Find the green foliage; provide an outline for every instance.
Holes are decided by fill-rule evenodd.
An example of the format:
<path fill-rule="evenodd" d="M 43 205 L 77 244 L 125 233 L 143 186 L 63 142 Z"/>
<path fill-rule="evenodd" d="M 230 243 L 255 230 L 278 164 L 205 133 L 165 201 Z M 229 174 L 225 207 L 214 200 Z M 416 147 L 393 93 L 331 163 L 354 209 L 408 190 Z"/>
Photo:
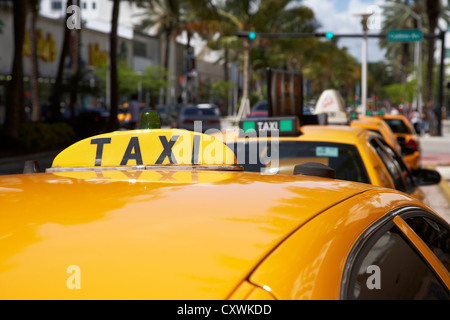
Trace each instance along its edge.
<path fill-rule="evenodd" d="M 413 101 L 417 85 L 415 80 L 409 81 L 406 85 L 402 85 L 398 83 L 393 84 L 385 86 L 382 88 L 384 96 L 389 99 L 392 103 L 396 105 L 407 102 L 411 102 Z"/>
<path fill-rule="evenodd" d="M 160 66 L 149 66 L 144 69 L 144 73 L 141 77 L 142 81 L 142 87 L 148 90 L 152 96 L 156 96 L 161 88 L 166 88 L 169 84 L 169 82 L 165 80 L 169 74 L 167 70 Z"/>
<path fill-rule="evenodd" d="M 168 81 L 164 80 L 168 74 L 165 68 L 158 66 L 149 66 L 145 68 L 143 74 L 138 73 L 128 66 L 118 66 L 118 88 L 120 96 L 128 96 L 136 92 L 140 83 L 143 89 L 149 90 L 150 94 L 153 96 L 157 95 L 160 89 L 168 86 Z M 95 71 L 95 75 L 102 81 L 105 88 L 107 73 L 107 67 L 105 66 Z"/>
<path fill-rule="evenodd" d="M 22 148 L 26 151 L 34 151 L 49 150 L 64 147 L 73 142 L 73 138 L 75 137 L 75 133 L 71 126 L 66 123 L 24 123 L 20 125 L 18 142 L 21 148 Z"/>
<path fill-rule="evenodd" d="M 211 88 L 214 96 L 221 99 L 226 99 L 230 90 L 234 87 L 234 83 L 230 81 L 219 80 L 214 83 L 213 83 Z"/>

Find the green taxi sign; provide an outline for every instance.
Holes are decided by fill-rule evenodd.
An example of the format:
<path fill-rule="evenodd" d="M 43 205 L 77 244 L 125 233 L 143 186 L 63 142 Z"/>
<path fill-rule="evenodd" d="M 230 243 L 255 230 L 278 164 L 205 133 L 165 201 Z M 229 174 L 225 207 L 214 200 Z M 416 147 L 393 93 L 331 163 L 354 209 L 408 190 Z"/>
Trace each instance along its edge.
<path fill-rule="evenodd" d="M 247 133 L 254 132 L 259 136 L 261 132 L 268 134 L 272 131 L 277 130 L 280 136 L 294 136 L 299 135 L 299 121 L 298 117 L 279 117 L 263 118 L 249 119 L 241 120 L 239 126 L 242 129 L 243 133 Z"/>

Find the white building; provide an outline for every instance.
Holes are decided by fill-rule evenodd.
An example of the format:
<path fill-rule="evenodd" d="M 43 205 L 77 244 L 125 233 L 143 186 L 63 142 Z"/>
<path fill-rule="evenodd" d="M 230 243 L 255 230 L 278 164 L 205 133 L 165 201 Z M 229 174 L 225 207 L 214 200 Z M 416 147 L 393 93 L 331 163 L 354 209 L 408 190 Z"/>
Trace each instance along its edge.
<path fill-rule="evenodd" d="M 177 38 L 177 43 L 170 43 L 170 56 L 166 58 L 163 51 L 165 44 L 161 43 L 158 47 L 159 51 L 155 51 L 155 46 L 149 45 L 158 39 L 151 31 L 146 38 L 146 33 L 135 33 L 134 28 L 141 18 L 139 16 L 146 12 L 144 9 L 140 8 L 133 2 L 121 1 L 119 11 L 119 20 L 118 35 L 123 38 L 133 40 L 134 44 L 134 49 L 138 51 L 134 55 L 132 66 L 135 70 L 141 72 L 146 65 L 150 65 L 157 64 L 164 65 L 164 59 L 169 58 L 170 85 L 167 90 L 167 99 L 166 103 L 172 104 L 176 103 L 183 94 L 183 85 L 179 83 L 180 76 L 184 76 L 186 54 L 185 49 L 185 37 L 181 36 Z M 83 22 L 83 27 L 105 33 L 109 33 L 111 29 L 110 25 L 113 5 L 112 1 L 108 0 L 77 0 L 81 9 L 81 18 Z M 41 15 L 47 17 L 55 19 L 63 19 L 66 15 L 66 6 L 67 0 L 41 0 Z M 202 66 L 202 72 L 197 71 L 200 82 L 223 79 L 223 72 L 221 67 L 218 68 L 211 63 L 212 60 L 207 58 L 197 65 Z M 205 44 L 195 37 L 190 41 L 194 47 L 196 55 Z M 210 66 L 205 68 L 205 64 Z"/>

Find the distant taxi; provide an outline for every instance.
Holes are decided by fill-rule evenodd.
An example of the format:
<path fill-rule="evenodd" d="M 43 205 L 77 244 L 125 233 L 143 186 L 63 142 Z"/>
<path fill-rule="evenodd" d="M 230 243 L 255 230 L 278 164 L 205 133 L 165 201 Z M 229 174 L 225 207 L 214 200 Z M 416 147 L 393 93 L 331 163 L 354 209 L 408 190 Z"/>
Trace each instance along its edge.
<path fill-rule="evenodd" d="M 350 126 L 363 128 L 380 134 L 389 145 L 389 146 L 395 150 L 400 154 L 402 150 L 400 145 L 396 138 L 396 137 L 390 128 L 385 121 L 377 117 L 364 116 L 360 116 L 359 118 L 351 121 Z"/>
<path fill-rule="evenodd" d="M 216 134 L 216 138 L 221 139 L 234 150 L 240 163 L 246 171 L 285 174 L 292 174 L 294 166 L 300 164 L 308 162 L 316 162 L 330 167 L 336 171 L 336 178 L 344 180 L 366 183 L 398 190 L 410 194 L 420 200 L 429 204 L 419 185 L 438 184 L 441 176 L 435 171 L 422 169 L 414 176 L 399 155 L 380 135 L 362 128 L 343 125 L 304 125 L 297 131 L 296 129 L 283 131 L 283 121 L 285 128 L 296 128 L 295 124 L 288 125 L 289 121 L 295 122 L 294 118 L 286 117 L 278 119 L 274 118 L 256 119 L 248 119 L 241 121 L 241 132 L 248 132 L 242 136 L 236 134 L 240 131 Z M 259 132 L 264 132 L 264 128 L 270 129 L 271 125 L 280 129 L 279 136 L 273 139 L 265 133 L 260 136 Z"/>
<path fill-rule="evenodd" d="M 0 177 L 2 208 L 0 215 L 0 299 L 254 299 L 450 299 L 450 226 L 423 203 L 401 192 L 371 185 L 301 174 L 288 176 L 244 172 L 231 149 L 211 136 L 182 130 L 144 129 L 101 134 L 78 142 L 60 153 L 46 172 Z M 336 145 L 321 144 L 324 158 L 334 158 Z M 345 146 L 338 152 L 351 153 L 353 146 Z M 306 172 L 308 164 L 296 167 L 297 172 Z"/>
<path fill-rule="evenodd" d="M 416 170 L 420 169 L 420 157 L 421 153 L 420 146 L 419 137 L 415 131 L 414 127 L 412 125 L 405 116 L 401 115 L 384 114 L 381 117 L 389 126 L 394 133 L 399 143 L 402 148 L 402 153 L 406 163 L 411 169 Z"/>

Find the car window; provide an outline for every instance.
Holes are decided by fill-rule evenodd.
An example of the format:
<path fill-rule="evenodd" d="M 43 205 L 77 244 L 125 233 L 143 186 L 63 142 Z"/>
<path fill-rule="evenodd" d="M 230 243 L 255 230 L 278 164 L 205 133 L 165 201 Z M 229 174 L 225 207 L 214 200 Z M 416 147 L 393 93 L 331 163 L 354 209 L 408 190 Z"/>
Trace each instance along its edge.
<path fill-rule="evenodd" d="M 265 101 L 261 102 L 259 102 L 255 104 L 252 108 L 252 111 L 268 111 L 268 103 Z"/>
<path fill-rule="evenodd" d="M 408 224 L 414 231 L 425 243 L 442 263 L 446 269 L 450 272 L 450 230 L 444 226 L 440 223 L 429 218 L 421 216 L 413 217 L 405 219 Z"/>
<path fill-rule="evenodd" d="M 406 124 L 400 119 L 384 119 L 394 133 L 411 134 L 413 134 L 412 133 Z"/>
<path fill-rule="evenodd" d="M 377 153 L 381 159 L 388 171 L 394 183 L 395 189 L 403 192 L 407 192 L 406 183 L 404 179 L 403 174 L 398 164 L 382 146 L 378 139 L 375 138 L 370 140 L 370 143 Z"/>
<path fill-rule="evenodd" d="M 291 141 L 280 141 L 272 148 L 272 143 L 258 143 L 258 141 L 241 141 L 237 143 L 228 143 L 228 145 L 236 154 L 238 163 L 243 166 L 245 171 L 262 172 L 267 164 L 266 160 L 272 157 L 278 156 L 278 166 L 274 168 L 271 162 L 270 173 L 293 174 L 295 165 L 310 162 L 318 162 L 333 168 L 336 172 L 336 179 L 366 183 L 371 183 L 369 178 L 358 149 L 353 145 L 323 142 Z"/>
<path fill-rule="evenodd" d="M 411 172 L 408 168 L 403 159 L 388 145 L 386 141 L 382 140 L 378 141 L 383 145 L 386 150 L 391 156 L 392 157 L 394 162 L 396 162 L 398 167 L 401 169 L 403 177 L 404 177 L 407 184 L 407 190 L 408 192 L 412 192 L 417 186 L 414 180 Z"/>
<path fill-rule="evenodd" d="M 369 131 L 374 132 L 380 135 L 381 136 L 382 136 L 381 132 L 379 130 L 373 129 L 369 129 Z"/>
<path fill-rule="evenodd" d="M 393 300 L 397 299 L 410 300 L 435 299 L 450 299 L 450 294 L 425 261 L 421 258 L 404 237 L 401 231 L 392 223 L 374 234 L 362 247 L 355 261 L 348 283 L 348 287 L 345 298 L 362 300 L 373 299 Z"/>

